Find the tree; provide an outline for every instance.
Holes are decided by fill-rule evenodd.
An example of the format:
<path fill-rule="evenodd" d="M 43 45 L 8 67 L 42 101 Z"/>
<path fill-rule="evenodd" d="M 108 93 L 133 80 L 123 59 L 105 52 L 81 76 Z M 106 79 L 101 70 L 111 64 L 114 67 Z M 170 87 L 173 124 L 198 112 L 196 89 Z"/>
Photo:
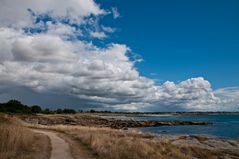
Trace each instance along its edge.
<path fill-rule="evenodd" d="M 58 114 L 62 114 L 63 112 L 63 110 L 61 109 L 57 109 L 56 112 Z"/>
<path fill-rule="evenodd" d="M 71 114 L 75 114 L 77 112 L 73 109 L 65 109 L 64 108 L 63 113 Z"/>
<path fill-rule="evenodd" d="M 9 100 L 8 102 L 4 104 L 5 106 L 6 112 L 17 113 L 30 113 L 29 108 L 21 103 L 20 101 L 16 100 Z"/>
<path fill-rule="evenodd" d="M 51 114 L 52 113 L 49 108 L 47 108 L 42 112 L 45 114 Z"/>
<path fill-rule="evenodd" d="M 95 113 L 96 112 L 93 108 L 92 110 L 91 108 L 90 113 Z"/>
<path fill-rule="evenodd" d="M 34 113 L 41 113 L 42 111 L 41 107 L 36 105 L 35 105 L 31 107 L 31 112 Z"/>
<path fill-rule="evenodd" d="M 6 112 L 6 110 L 4 104 L 1 104 L 0 102 L 0 112 Z"/>

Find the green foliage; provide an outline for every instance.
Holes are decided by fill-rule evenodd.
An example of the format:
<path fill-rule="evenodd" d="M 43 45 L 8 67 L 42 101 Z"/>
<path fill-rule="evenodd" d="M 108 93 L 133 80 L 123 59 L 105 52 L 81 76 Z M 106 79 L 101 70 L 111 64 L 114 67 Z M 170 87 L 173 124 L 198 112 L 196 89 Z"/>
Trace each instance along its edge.
<path fill-rule="evenodd" d="M 91 108 L 90 113 L 95 113 L 96 112 L 93 108 L 92 110 Z"/>
<path fill-rule="evenodd" d="M 60 114 L 65 113 L 70 114 L 74 114 L 77 112 L 73 109 L 58 109 L 55 111 L 51 110 L 48 108 L 47 108 L 43 110 L 42 109 L 40 106 L 36 105 L 32 106 L 28 106 L 21 103 L 20 101 L 16 100 L 11 100 L 5 103 L 0 103 L 0 112 L 10 113 L 25 114 L 34 114 L 38 113 L 49 114 L 53 114 L 55 113 Z"/>
<path fill-rule="evenodd" d="M 11 100 L 6 103 L 1 103 L 0 106 L 1 104 L 0 108 L 0 112 L 4 112 L 17 113 L 31 114 L 32 113 L 31 108 L 27 106 L 22 104 L 20 101 L 15 100 Z"/>
<path fill-rule="evenodd" d="M 45 109 L 41 112 L 44 114 L 51 114 L 55 113 L 48 108 Z"/>
<path fill-rule="evenodd" d="M 57 109 L 56 112 L 58 114 L 62 114 L 63 112 L 63 110 L 61 109 Z"/>
<path fill-rule="evenodd" d="M 41 113 L 42 111 L 41 107 L 36 105 L 32 106 L 31 109 L 32 113 Z"/>
<path fill-rule="evenodd" d="M 65 109 L 64 108 L 63 113 L 70 114 L 75 114 L 77 112 L 73 109 Z"/>

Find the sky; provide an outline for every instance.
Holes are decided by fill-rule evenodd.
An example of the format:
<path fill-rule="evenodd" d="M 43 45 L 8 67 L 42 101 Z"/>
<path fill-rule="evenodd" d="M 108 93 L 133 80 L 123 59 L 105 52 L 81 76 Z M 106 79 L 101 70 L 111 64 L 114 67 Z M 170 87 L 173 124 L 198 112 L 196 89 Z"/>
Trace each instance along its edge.
<path fill-rule="evenodd" d="M 22 0 L 0 0 L 0 101 L 6 101 L 13 98 L 28 104 L 38 104 L 44 107 L 56 108 L 61 107 L 68 107 L 78 109 L 90 109 L 124 111 L 239 111 L 239 2 L 235 0 L 184 0 L 180 1 L 174 0 L 159 0 L 155 1 L 139 0 L 124 1 L 120 0 L 71 0 L 67 1 L 61 0 L 38 0 L 34 1 Z"/>
<path fill-rule="evenodd" d="M 105 5 L 104 0 L 99 1 L 102 5 L 108 7 L 113 6 L 117 6 L 122 17 L 117 20 L 116 26 L 121 30 L 114 35 L 114 40 L 121 43 L 126 43 L 131 47 L 133 51 L 139 54 L 143 57 L 144 61 L 137 66 L 143 75 L 150 77 L 150 73 L 154 75 L 157 74 L 156 78 L 159 78 L 162 82 L 168 80 L 177 81 L 181 81 L 191 77 L 203 76 L 211 82 L 213 88 L 230 87 L 239 86 L 239 80 L 239 2 L 236 0 L 184 0 L 180 1 L 174 0 L 164 0 L 150 1 L 142 0 L 138 1 L 134 0 L 128 1 L 127 4 L 121 0 L 108 1 Z M 112 23 L 109 19 L 108 24 Z"/>

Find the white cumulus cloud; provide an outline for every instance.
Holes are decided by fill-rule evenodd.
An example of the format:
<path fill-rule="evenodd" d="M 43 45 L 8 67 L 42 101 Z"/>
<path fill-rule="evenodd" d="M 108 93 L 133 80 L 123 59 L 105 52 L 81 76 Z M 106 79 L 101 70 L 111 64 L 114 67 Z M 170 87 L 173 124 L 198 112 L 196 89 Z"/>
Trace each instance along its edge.
<path fill-rule="evenodd" d="M 105 14 L 105 11 L 99 8 L 99 6 L 92 0 L 66 0 L 68 1 L 62 0 L 33 0 L 35 1 L 27 0 L 1 0 L 0 3 L 1 3 L 0 8 L 0 22 L 1 20 L 0 26 L 6 26 L 21 27 L 26 26 L 30 24 L 32 24 L 32 19 L 30 18 L 29 11 L 32 11 L 37 14 L 48 14 L 54 17 L 55 18 L 67 18 L 73 21 L 83 21 L 83 18 L 87 16 Z"/>
<path fill-rule="evenodd" d="M 107 37 L 107 35 L 103 32 L 90 32 L 90 36 L 94 38 L 103 39 Z"/>

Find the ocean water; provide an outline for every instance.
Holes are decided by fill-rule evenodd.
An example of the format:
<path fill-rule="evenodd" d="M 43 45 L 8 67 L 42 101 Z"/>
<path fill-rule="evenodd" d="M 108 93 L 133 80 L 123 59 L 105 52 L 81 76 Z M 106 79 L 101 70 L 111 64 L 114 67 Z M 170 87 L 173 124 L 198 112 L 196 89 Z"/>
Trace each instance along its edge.
<path fill-rule="evenodd" d="M 140 120 L 173 120 L 194 121 L 207 121 L 212 122 L 212 125 L 197 125 L 175 126 L 166 126 L 154 127 L 140 128 L 138 129 L 144 132 L 150 132 L 162 134 L 183 135 L 185 134 L 190 135 L 204 135 L 217 137 L 231 139 L 239 139 L 239 114 L 233 114 L 235 115 L 229 114 L 231 115 L 216 115 L 194 116 L 165 116 L 135 117 L 124 117 L 124 119 L 130 119 L 132 118 Z"/>

